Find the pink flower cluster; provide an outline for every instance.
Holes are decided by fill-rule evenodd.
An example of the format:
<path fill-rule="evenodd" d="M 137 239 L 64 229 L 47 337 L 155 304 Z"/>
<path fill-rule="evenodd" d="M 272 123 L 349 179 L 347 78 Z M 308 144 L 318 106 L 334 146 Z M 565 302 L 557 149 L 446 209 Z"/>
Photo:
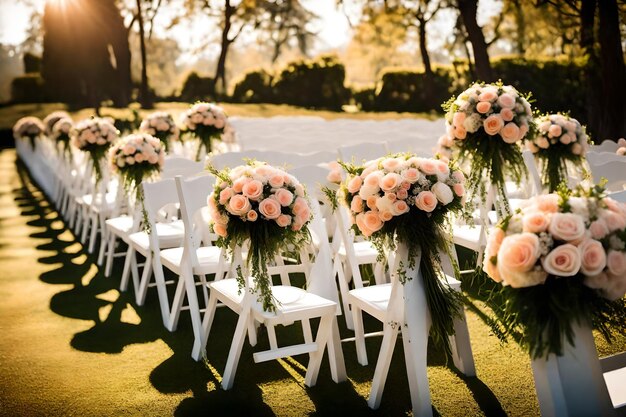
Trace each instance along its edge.
<path fill-rule="evenodd" d="M 569 197 L 564 204 L 556 193 L 535 197 L 519 212 L 492 230 L 488 239 L 483 266 L 484 271 L 493 279 L 515 288 L 528 287 L 544 283 L 548 276 L 564 278 L 582 275 L 587 286 L 601 291 L 604 297 L 613 300 L 621 298 L 626 292 L 626 242 L 624 238 L 626 231 L 626 205 L 609 198 L 598 199 L 594 197 Z"/>
<path fill-rule="evenodd" d="M 70 116 L 67 112 L 63 111 L 54 111 L 46 116 L 43 121 L 45 128 L 45 132 L 47 136 L 52 136 L 54 125 L 61 119 L 70 118 Z"/>
<path fill-rule="evenodd" d="M 617 141 L 618 147 L 619 148 L 615 151 L 617 155 L 626 156 L 626 139 L 622 138 L 621 138 Z"/>
<path fill-rule="evenodd" d="M 54 124 L 51 131 L 50 136 L 51 139 L 58 139 L 65 138 L 66 141 L 69 136 L 71 131 L 74 123 L 72 119 L 68 117 L 64 117 L 57 120 Z"/>
<path fill-rule="evenodd" d="M 452 158 L 454 142 L 454 138 L 447 134 L 443 134 L 438 140 L 438 145 L 435 152 L 436 157 L 445 162 L 449 162 Z"/>
<path fill-rule="evenodd" d="M 290 228 L 295 231 L 301 230 L 311 217 L 311 211 L 306 197 L 304 188 L 295 177 L 282 170 L 260 162 L 252 162 L 248 166 L 239 166 L 227 172 L 227 180 L 222 180 L 208 199 L 208 206 L 214 233 L 226 238 L 229 221 L 255 222 L 259 220 L 271 221 L 281 228 Z"/>
<path fill-rule="evenodd" d="M 455 201 L 463 201 L 465 177 L 460 170 L 451 170 L 448 164 L 439 160 L 418 157 L 408 154 L 402 154 L 397 156 L 380 158 L 366 163 L 361 175 L 349 176 L 344 186 L 343 191 L 349 204 L 353 222 L 364 236 L 369 236 L 378 231 L 395 216 L 401 216 L 407 213 L 413 208 L 431 213 L 439 206 L 446 206 Z"/>
<path fill-rule="evenodd" d="M 80 121 L 76 124 L 72 135 L 72 143 L 77 149 L 84 150 L 93 146 L 103 146 L 108 147 L 119 138 L 119 133 L 110 119 L 104 118 L 91 118 Z"/>
<path fill-rule="evenodd" d="M 339 185 L 343 181 L 344 177 L 344 172 L 340 164 L 336 161 L 332 161 L 327 164 L 329 171 L 327 176 L 327 180 L 329 183 Z"/>
<path fill-rule="evenodd" d="M 123 138 L 112 146 L 109 152 L 109 159 L 111 167 L 114 172 L 123 172 L 127 167 L 138 166 L 146 166 L 150 168 L 154 166 L 160 171 L 163 167 L 165 155 L 164 146 L 160 140 L 146 133 L 130 134 Z"/>
<path fill-rule="evenodd" d="M 16 139 L 21 139 L 27 137 L 34 138 L 42 135 L 45 129 L 44 125 L 40 119 L 36 117 L 27 116 L 20 119 L 16 122 L 13 128 L 13 134 Z"/>
<path fill-rule="evenodd" d="M 514 87 L 489 84 L 475 84 L 458 96 L 450 106 L 446 116 L 448 134 L 456 140 L 463 140 L 482 129 L 490 136 L 500 136 L 504 142 L 512 144 L 524 139 L 532 122 L 532 111 L 528 102 Z"/>
<path fill-rule="evenodd" d="M 213 127 L 218 130 L 223 130 L 226 126 L 228 122 L 226 114 L 222 107 L 211 103 L 200 102 L 195 104 L 182 115 L 182 122 L 188 129 L 192 131 L 196 130 L 198 126 L 208 126 Z"/>
<path fill-rule="evenodd" d="M 170 114 L 166 112 L 161 111 L 152 113 L 141 122 L 139 130 L 144 133 L 164 139 L 174 140 L 178 139 L 179 133 L 179 129 Z"/>
<path fill-rule="evenodd" d="M 558 147 L 561 151 L 568 152 L 575 156 L 584 156 L 588 148 L 588 137 L 583 128 L 577 120 L 560 114 L 545 115 L 536 120 L 537 130 L 537 135 L 527 143 L 527 148 L 535 154 L 541 153 L 551 147 Z"/>

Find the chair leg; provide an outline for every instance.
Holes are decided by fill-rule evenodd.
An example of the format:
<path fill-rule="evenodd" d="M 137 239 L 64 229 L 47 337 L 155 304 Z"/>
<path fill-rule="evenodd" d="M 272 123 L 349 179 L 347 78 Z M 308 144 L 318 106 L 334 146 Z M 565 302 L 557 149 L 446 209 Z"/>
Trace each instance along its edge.
<path fill-rule="evenodd" d="M 91 230 L 90 234 L 89 239 L 88 253 L 93 253 L 95 249 L 95 246 L 97 237 L 97 233 L 99 229 L 99 216 L 95 213 L 90 216 L 91 218 Z"/>
<path fill-rule="evenodd" d="M 101 232 L 101 240 L 98 257 L 97 262 L 97 266 L 102 266 L 104 261 L 108 242 L 109 242 L 109 238 L 108 237 L 110 233 L 107 229 L 106 227 L 106 223 L 102 222 L 101 223 L 102 227 Z"/>
<path fill-rule="evenodd" d="M 316 339 L 317 350 L 311 353 L 305 377 L 305 384 L 308 388 L 314 386 L 316 383 L 327 342 L 332 333 L 332 322 L 335 317 L 333 312 L 322 317 L 319 326 Z"/>
<path fill-rule="evenodd" d="M 343 308 L 343 314 L 346 323 L 346 327 L 350 330 L 354 330 L 354 326 L 353 317 L 351 313 L 351 307 L 348 300 L 348 293 L 349 291 L 348 282 L 345 276 L 340 260 L 336 258 L 334 268 L 337 278 L 341 295 L 342 302 Z"/>
<path fill-rule="evenodd" d="M 331 373 L 331 377 L 334 382 L 337 383 L 343 382 L 347 380 L 347 376 L 339 329 L 336 316 L 334 316 L 332 320 L 332 332 L 327 342 L 327 348 Z"/>
<path fill-rule="evenodd" d="M 121 280 L 120 287 L 120 291 L 125 292 L 128 287 L 131 265 L 134 261 L 135 255 L 135 251 L 132 246 L 129 246 L 126 253 L 125 261 Z"/>
<path fill-rule="evenodd" d="M 476 371 L 470 340 L 469 332 L 464 311 L 461 317 L 457 318 L 453 321 L 455 334 L 450 337 L 453 361 L 456 367 L 465 375 L 471 377 L 476 376 Z"/>
<path fill-rule="evenodd" d="M 167 328 L 171 332 L 176 331 L 181 309 L 183 305 L 186 290 L 185 289 L 185 278 L 179 275 L 176 288 L 172 303 L 172 307 Z M 195 282 L 194 284 L 194 290 L 195 288 Z M 193 280 L 193 276 L 191 279 Z"/>
<path fill-rule="evenodd" d="M 244 302 L 244 306 L 239 317 L 233 338 L 222 380 L 222 388 L 225 390 L 232 388 L 238 364 L 241 354 L 246 335 L 246 330 L 251 317 L 250 302 Z M 249 295 L 244 295 L 245 297 Z"/>
<path fill-rule="evenodd" d="M 207 305 L 202 323 L 202 338 L 194 340 L 194 344 L 192 350 L 192 358 L 197 361 L 200 359 L 201 355 L 205 350 L 209 334 L 211 329 L 217 306 L 217 297 L 211 292 Z"/>
<path fill-rule="evenodd" d="M 150 252 L 147 257 L 144 266 L 138 288 L 138 290 L 135 295 L 137 306 L 143 306 L 146 298 L 148 287 L 152 273 L 152 253 Z"/>
<path fill-rule="evenodd" d="M 432 409 L 430 397 L 429 384 L 427 372 L 427 348 L 428 340 L 427 336 L 414 340 L 407 334 L 403 334 L 403 343 L 404 353 L 413 411 L 414 415 L 432 417 Z"/>
<path fill-rule="evenodd" d="M 368 366 L 368 361 L 365 342 L 364 332 L 364 328 L 362 314 L 362 310 L 353 304 L 352 309 L 352 315 L 354 324 L 355 340 L 355 344 L 357 355 L 358 363 L 363 366 Z"/>
<path fill-rule="evenodd" d="M 170 307 L 162 264 L 159 257 L 152 255 L 152 266 L 155 279 L 157 289 L 157 293 L 164 327 L 169 329 L 170 311 Z"/>
<path fill-rule="evenodd" d="M 107 251 L 105 269 L 105 277 L 110 277 L 112 269 L 113 261 L 115 252 L 115 248 L 116 238 L 115 234 L 111 233 L 111 236 L 108 243 L 107 247 Z"/>
<path fill-rule="evenodd" d="M 398 333 L 398 330 L 394 328 L 389 324 L 384 323 L 383 338 L 370 391 L 370 396 L 368 400 L 368 406 L 372 409 L 377 409 L 379 408 L 386 380 Z"/>

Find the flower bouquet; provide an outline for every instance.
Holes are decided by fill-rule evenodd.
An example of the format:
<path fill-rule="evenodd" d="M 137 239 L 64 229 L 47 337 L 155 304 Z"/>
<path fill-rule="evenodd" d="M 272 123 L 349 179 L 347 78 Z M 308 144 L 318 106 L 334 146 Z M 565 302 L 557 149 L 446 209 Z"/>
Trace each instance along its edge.
<path fill-rule="evenodd" d="M 561 182 L 566 181 L 568 176 L 567 160 L 579 167 L 581 166 L 588 147 L 588 138 L 584 129 L 577 120 L 560 114 L 540 116 L 536 121 L 537 130 L 536 135 L 527 142 L 527 147 L 540 162 L 543 184 L 548 186 L 549 192 L 555 192 Z"/>
<path fill-rule="evenodd" d="M 218 246 L 232 249 L 249 241 L 249 249 L 247 261 L 254 283 L 252 291 L 256 293 L 265 311 L 275 311 L 271 290 L 272 282 L 266 268 L 282 250 L 289 245 L 299 248 L 309 237 L 306 226 L 311 217 L 311 213 L 305 190 L 296 178 L 282 170 L 260 162 L 250 161 L 247 165 L 221 171 L 208 167 L 217 178 L 215 189 L 208 199 L 208 205 L 212 230 L 220 237 L 217 242 Z M 238 277 L 240 288 L 245 286 L 244 276 L 240 273 Z"/>
<path fill-rule="evenodd" d="M 179 140 L 179 130 L 170 114 L 166 112 L 154 112 L 144 119 L 141 123 L 139 130 L 158 139 L 163 143 L 166 152 L 171 152 L 171 147 L 173 142 Z"/>
<path fill-rule="evenodd" d="M 89 154 L 93 162 L 93 169 L 97 185 L 102 178 L 102 166 L 108 150 L 112 143 L 118 139 L 119 133 L 113 124 L 109 119 L 92 117 L 81 121 L 76 124 L 72 132 L 72 143 L 76 148 Z"/>
<path fill-rule="evenodd" d="M 465 177 L 461 171 L 442 161 L 416 157 L 410 154 L 397 154 L 368 162 L 363 167 L 342 163 L 349 176 L 340 189 L 339 199 L 349 207 L 355 232 L 369 238 L 382 258 L 386 250 L 395 250 L 398 244 L 407 245 L 409 268 L 415 268 L 415 260 L 421 253 L 420 264 L 426 296 L 432 319 L 432 339 L 450 353 L 448 335 L 454 334 L 453 319 L 459 312 L 460 306 L 458 296 L 453 290 L 443 284 L 439 278 L 443 276 L 440 265 L 439 249 L 449 253 L 447 213 L 461 212 L 463 208 Z M 400 282 L 404 283 L 413 277 L 406 277 L 405 271 L 398 271 Z"/>
<path fill-rule="evenodd" d="M 528 100 L 513 87 L 496 84 L 476 83 L 455 98 L 451 98 L 443 107 L 446 112 L 447 132 L 454 140 L 455 144 L 459 149 L 460 163 L 469 159 L 471 174 L 468 179 L 468 192 L 473 197 L 478 194 L 484 204 L 486 198 L 487 178 L 495 190 L 506 212 L 510 212 L 505 190 L 505 180 L 510 176 L 518 185 L 526 174 L 525 167 L 519 144 L 533 128 L 533 116 Z"/>
<path fill-rule="evenodd" d="M 200 102 L 195 104 L 183 114 L 182 121 L 187 131 L 197 137 L 199 142 L 196 154 L 196 160 L 199 160 L 202 152 L 203 147 L 206 153 L 212 152 L 211 140 L 221 140 L 222 135 L 227 124 L 227 116 L 222 107 L 210 103 Z"/>
<path fill-rule="evenodd" d="M 125 190 L 129 193 L 134 193 L 136 197 L 136 201 L 143 201 L 140 185 L 142 181 L 159 175 L 162 169 L 164 163 L 165 153 L 163 144 L 159 139 L 144 133 L 138 133 L 129 135 L 123 138 L 112 146 L 109 151 L 109 160 L 112 171 L 120 174 Z"/>
<path fill-rule="evenodd" d="M 71 118 L 67 112 L 63 111 L 54 111 L 46 116 L 43 121 L 45 128 L 45 134 L 49 137 L 51 137 L 53 133 L 53 128 L 56 123 L 60 120 L 66 118 Z"/>
<path fill-rule="evenodd" d="M 507 335 L 513 335 L 533 358 L 545 357 L 549 354 L 563 355 L 565 339 L 574 346 L 573 325 L 591 323 L 607 340 L 611 340 L 610 326 L 626 332 L 626 303 L 623 297 L 626 291 L 626 206 L 604 196 L 602 188 L 597 186 L 587 191 L 580 188 L 573 193 L 563 188 L 559 193 L 534 197 L 522 210 L 502 220 L 489 236 L 483 264 L 484 271 L 496 282 L 504 285 L 494 290 L 503 299 L 494 310 Z"/>
<path fill-rule="evenodd" d="M 435 153 L 435 157 L 445 162 L 449 162 L 453 159 L 454 147 L 454 138 L 447 134 L 443 134 L 445 135 L 440 136 L 437 143 L 437 147 Z"/>
<path fill-rule="evenodd" d="M 626 139 L 622 138 L 620 138 L 617 142 L 618 147 L 616 151 L 616 154 L 622 156 L 626 156 Z"/>
<path fill-rule="evenodd" d="M 13 128 L 13 134 L 15 139 L 21 139 L 28 138 L 30 142 L 31 147 L 34 151 L 36 143 L 36 138 L 42 135 L 45 129 L 44 125 L 41 120 L 35 117 L 28 116 L 20 119 L 16 122 Z"/>
<path fill-rule="evenodd" d="M 71 131 L 74 124 L 72 119 L 68 117 L 63 117 L 57 120 L 54 124 L 49 135 L 50 138 L 60 144 L 62 154 L 66 156 L 69 161 L 71 156 L 70 137 Z"/>

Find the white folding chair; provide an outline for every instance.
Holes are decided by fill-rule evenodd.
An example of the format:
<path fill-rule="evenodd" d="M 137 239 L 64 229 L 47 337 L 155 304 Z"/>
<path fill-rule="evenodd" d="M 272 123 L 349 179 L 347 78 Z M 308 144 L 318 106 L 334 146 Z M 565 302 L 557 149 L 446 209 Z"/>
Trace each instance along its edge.
<path fill-rule="evenodd" d="M 362 312 L 365 312 L 383 323 L 383 338 L 373 379 L 368 404 L 373 410 L 379 407 L 398 333 L 402 332 L 406 366 L 414 413 L 418 415 L 432 415 L 426 368 L 427 346 L 430 323 L 430 315 L 424 293 L 421 273 L 413 273 L 419 269 L 420 259 L 416 259 L 416 269 L 407 271 L 407 276 L 413 276 L 412 280 L 404 284 L 400 284 L 396 272 L 401 261 L 407 259 L 407 247 L 400 245 L 394 260 L 391 283 L 349 290 L 348 299 L 351 306 L 355 330 L 355 340 L 358 362 L 364 366 L 368 364 L 365 341 Z M 463 312 L 462 316 L 454 321 L 455 335 L 450 337 L 454 363 L 461 372 L 468 376 L 475 376 L 475 367 L 469 339 L 469 333 Z M 455 291 L 460 291 L 460 282 L 448 275 L 447 282 Z M 406 299 L 414 299 L 409 305 Z"/>
<path fill-rule="evenodd" d="M 328 348 L 332 380 L 338 383 L 347 380 L 338 328 L 336 321 L 337 303 L 324 297 L 331 296 L 336 299 L 337 293 L 331 273 L 330 249 L 326 246 L 318 252 L 313 265 L 307 290 L 286 285 L 272 286 L 273 297 L 277 300 L 276 312 L 265 312 L 247 284 L 243 294 L 239 294 L 238 283 L 233 279 L 226 279 L 215 281 L 210 284 L 211 296 L 203 322 L 204 336 L 208 336 L 214 316 L 216 304 L 219 300 L 240 315 L 233 339 L 222 381 L 222 387 L 226 390 L 232 387 L 243 345 L 251 318 L 267 326 L 270 345 L 270 349 L 254 353 L 253 358 L 257 363 L 289 356 L 308 353 L 310 358 L 305 378 L 305 386 L 315 386 L 324 352 Z M 279 348 L 273 329 L 277 325 L 291 325 L 296 321 L 301 321 L 303 325 L 304 343 Z M 311 203 L 313 217 L 311 229 L 323 235 L 325 230 L 320 218 L 319 206 L 314 199 Z M 316 338 L 314 341 L 308 323 L 311 318 L 321 318 Z M 328 237 L 322 236 L 319 241 L 324 241 Z M 270 273 L 276 272 L 270 269 Z"/>
<path fill-rule="evenodd" d="M 603 177 L 608 181 L 605 186 L 607 190 L 611 192 L 620 191 L 624 189 L 626 185 L 626 157 L 621 156 L 622 160 L 616 160 L 605 162 L 600 162 L 594 163 L 590 160 L 588 160 L 594 183 L 598 184 Z"/>
<path fill-rule="evenodd" d="M 607 139 L 602 142 L 602 143 L 595 145 L 595 144 L 590 146 L 588 154 L 590 152 L 610 152 L 614 154 L 617 150 L 619 146 L 618 143 L 612 140 Z"/>
<path fill-rule="evenodd" d="M 541 194 L 543 190 L 543 186 L 537 165 L 535 159 L 534 154 L 529 150 L 524 150 L 522 153 L 523 159 L 527 170 L 530 175 L 530 182 L 528 183 L 529 189 L 527 193 L 529 196 L 533 195 L 537 195 Z"/>
<path fill-rule="evenodd" d="M 376 159 L 384 156 L 389 153 L 387 142 L 382 141 L 380 142 L 372 142 L 341 146 L 337 149 L 339 158 L 343 161 L 349 162 L 353 161 L 357 163 Z"/>

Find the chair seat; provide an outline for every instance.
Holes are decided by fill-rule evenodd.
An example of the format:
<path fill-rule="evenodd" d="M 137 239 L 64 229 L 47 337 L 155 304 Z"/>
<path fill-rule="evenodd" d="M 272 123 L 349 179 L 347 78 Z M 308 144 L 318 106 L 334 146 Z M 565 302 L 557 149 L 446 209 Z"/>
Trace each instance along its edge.
<path fill-rule="evenodd" d="M 480 232 L 481 228 L 477 225 L 453 225 L 453 239 L 454 243 L 463 247 L 477 251 L 480 249 L 479 238 L 480 240 Z"/>
<path fill-rule="evenodd" d="M 356 256 L 360 263 L 375 263 L 378 256 L 378 252 L 374 246 L 368 241 L 360 241 L 353 244 Z M 346 250 L 343 244 L 338 248 L 338 253 L 342 258 L 342 259 L 346 257 Z"/>
<path fill-rule="evenodd" d="M 336 313 L 336 303 L 297 287 L 279 285 L 271 287 L 272 293 L 276 301 L 276 312 L 272 312 L 264 311 L 261 304 L 258 302 L 253 303 L 253 309 L 255 317 L 258 321 L 277 323 L 290 323 L 294 321 L 314 317 L 319 317 L 321 310 L 326 310 L 327 315 Z M 224 279 L 212 282 L 209 285 L 211 289 L 221 295 L 217 297 L 231 309 L 236 312 L 241 311 L 241 304 L 243 300 L 244 292 L 239 290 L 237 279 Z"/>
<path fill-rule="evenodd" d="M 221 249 L 215 246 L 207 246 L 196 249 L 196 253 L 198 261 L 198 266 L 194 267 L 193 273 L 196 275 L 203 275 L 215 273 L 219 267 L 221 253 Z M 182 260 L 184 248 L 182 247 L 175 247 L 173 248 L 165 249 L 160 252 L 162 264 L 176 273 L 180 272 L 180 267 Z"/>
<path fill-rule="evenodd" d="M 379 320 L 384 322 L 391 294 L 392 284 L 388 283 L 386 284 L 377 285 L 353 289 L 349 291 L 350 304 L 358 304 L 359 308 L 365 311 Z"/>
<path fill-rule="evenodd" d="M 180 246 L 182 244 L 184 233 L 184 226 L 181 220 L 169 223 L 157 223 L 156 225 L 159 238 L 159 247 L 163 249 L 175 248 Z M 149 236 L 146 232 L 143 231 L 134 233 L 129 236 L 129 240 L 136 249 L 145 256 L 150 247 Z"/>
<path fill-rule="evenodd" d="M 118 217 L 117 217 L 106 220 L 106 225 L 109 231 L 118 236 L 124 236 L 128 234 L 132 230 L 133 224 L 133 216 L 123 215 Z"/>

